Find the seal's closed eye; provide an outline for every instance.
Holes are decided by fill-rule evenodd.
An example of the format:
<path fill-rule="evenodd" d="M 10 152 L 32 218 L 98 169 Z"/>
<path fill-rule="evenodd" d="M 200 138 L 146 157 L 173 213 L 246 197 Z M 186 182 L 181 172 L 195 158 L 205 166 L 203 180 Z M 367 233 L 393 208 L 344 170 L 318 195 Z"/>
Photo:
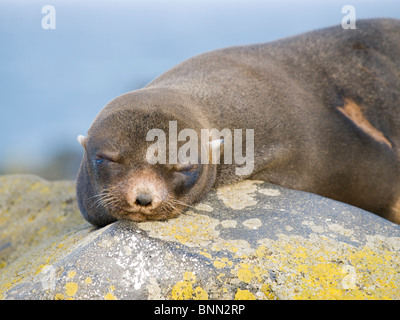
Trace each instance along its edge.
<path fill-rule="evenodd" d="M 177 164 L 172 167 L 172 169 L 174 172 L 174 181 L 178 188 L 181 187 L 188 188 L 194 185 L 198 179 L 200 172 L 199 168 L 200 169 L 199 165 L 195 164 Z"/>
<path fill-rule="evenodd" d="M 97 153 L 95 160 L 96 164 L 102 164 L 107 162 L 112 163 L 117 163 L 118 161 L 110 156 L 100 153 L 98 155 Z"/>
<path fill-rule="evenodd" d="M 179 172 L 184 173 L 190 171 L 194 171 L 198 169 L 199 168 L 198 164 L 194 164 L 188 163 L 190 164 L 183 164 L 179 163 L 177 164 L 168 164 L 164 165 L 164 167 L 167 171 L 174 172 Z"/>
<path fill-rule="evenodd" d="M 194 164 L 178 164 L 173 166 L 173 170 L 178 172 L 182 172 L 182 173 L 194 170 L 196 170 L 198 166 Z"/>

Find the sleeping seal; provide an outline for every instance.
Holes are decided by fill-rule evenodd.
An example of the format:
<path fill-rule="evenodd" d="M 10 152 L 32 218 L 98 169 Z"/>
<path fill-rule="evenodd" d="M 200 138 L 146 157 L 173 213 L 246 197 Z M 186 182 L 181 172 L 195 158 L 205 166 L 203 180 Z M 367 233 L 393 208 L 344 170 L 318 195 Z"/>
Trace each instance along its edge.
<path fill-rule="evenodd" d="M 103 108 L 92 124 L 86 137 L 78 138 L 85 150 L 77 180 L 77 197 L 80 210 L 87 220 L 97 226 L 103 226 L 119 219 L 141 221 L 176 217 L 186 206 L 202 198 L 211 188 L 247 178 L 262 180 L 285 187 L 310 192 L 354 205 L 399 223 L 400 219 L 400 21 L 389 19 L 358 20 L 356 29 L 347 29 L 337 26 L 311 32 L 265 44 L 231 47 L 202 54 L 189 59 L 161 75 L 144 88 L 127 93 L 114 99 Z M 194 156 L 201 160 L 207 159 L 219 146 L 221 162 L 169 161 L 174 148 L 183 148 L 188 137 L 200 138 L 204 129 L 215 130 L 224 135 L 200 144 L 198 151 L 206 151 L 206 156 Z M 251 171 L 238 175 L 236 163 L 224 163 L 225 144 L 242 141 L 246 152 L 252 152 Z M 166 150 L 158 149 L 153 153 L 153 159 L 167 159 L 166 163 L 148 160 L 149 149 L 164 142 Z M 169 143 L 160 135 L 149 139 L 149 132 L 155 129 L 167 132 Z M 248 130 L 253 130 L 253 146 L 243 135 Z M 226 136 L 241 129 L 242 134 L 230 141 Z M 186 140 L 182 136 L 179 132 L 186 132 Z M 171 131 L 171 123 L 177 127 Z"/>

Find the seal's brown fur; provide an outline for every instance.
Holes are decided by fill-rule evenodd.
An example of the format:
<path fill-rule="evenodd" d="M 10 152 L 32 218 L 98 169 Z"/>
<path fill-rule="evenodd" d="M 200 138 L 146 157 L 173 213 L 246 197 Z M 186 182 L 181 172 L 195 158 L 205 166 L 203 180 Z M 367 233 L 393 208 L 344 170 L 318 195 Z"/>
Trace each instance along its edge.
<path fill-rule="evenodd" d="M 235 47 L 209 52 L 187 60 L 159 77 L 143 89 L 128 93 L 113 100 L 98 115 L 82 143 L 85 147 L 85 153 L 77 180 L 78 203 L 83 214 L 91 223 L 101 226 L 123 217 L 138 220 L 168 218 L 177 214 L 188 204 L 197 201 L 213 187 L 229 183 L 246 177 L 235 175 L 235 165 L 200 165 L 188 169 L 196 174 L 195 183 L 188 183 L 187 171 L 164 165 L 149 165 L 146 161 L 146 132 L 155 127 L 168 132 L 168 121 L 177 120 L 179 129 L 190 128 L 198 131 L 203 128 L 255 129 L 255 168 L 250 178 L 263 180 L 286 187 L 314 193 L 351 204 L 399 222 L 400 186 L 399 182 L 400 110 L 400 21 L 388 19 L 358 21 L 356 30 L 345 30 L 337 26 L 265 44 Z M 154 208 L 138 208 L 128 196 L 138 182 L 142 185 L 147 181 L 161 204 Z M 116 195 L 97 201 L 98 197 L 112 189 Z M 95 160 L 103 155 L 106 159 L 101 166 L 96 166 Z"/>

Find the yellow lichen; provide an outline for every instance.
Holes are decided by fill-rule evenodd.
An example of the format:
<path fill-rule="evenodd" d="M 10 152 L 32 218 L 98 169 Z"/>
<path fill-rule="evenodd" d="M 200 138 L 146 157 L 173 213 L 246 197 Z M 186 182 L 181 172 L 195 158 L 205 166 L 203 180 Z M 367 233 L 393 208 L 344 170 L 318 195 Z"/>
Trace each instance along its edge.
<path fill-rule="evenodd" d="M 107 300 L 118 300 L 116 296 L 113 293 L 115 289 L 115 288 L 112 284 L 111 286 L 110 284 L 108 293 L 104 295 L 104 299 Z"/>
<path fill-rule="evenodd" d="M 28 175 L 26 178 L 17 179 L 10 177 L 1 180 L 7 183 L 7 191 L 13 198 L 13 206 L 6 210 L 1 210 L 0 219 L 6 223 L 0 238 L 5 239 L 14 245 L 13 250 L 18 259 L 12 259 L 13 255 L 8 255 L 11 259 L 4 259 L 7 264 L 0 274 L 0 293 L 7 297 L 7 292 L 17 285 L 32 281 L 32 276 L 39 278 L 53 276 L 46 267 L 52 265 L 64 256 L 71 246 L 76 244 L 89 233 L 89 228 L 85 229 L 81 227 L 77 231 L 76 226 L 82 226 L 86 224 L 82 218 L 76 205 L 72 202 L 66 208 L 62 208 L 60 204 L 64 201 L 57 194 L 74 194 L 74 182 L 48 182 Z M 51 193 L 42 198 L 37 195 L 41 192 L 45 193 L 50 192 L 58 196 L 53 198 Z M 64 223 L 56 224 L 60 216 L 66 218 Z M 16 191 L 21 194 L 18 197 Z M 55 272 L 54 276 L 59 276 Z M 8 218 L 12 215 L 13 219 Z"/>
<path fill-rule="evenodd" d="M 221 261 L 225 263 L 226 263 L 227 266 L 231 267 L 233 266 L 233 262 L 228 259 L 229 258 L 224 257 L 220 259 L 222 260 Z"/>
<path fill-rule="evenodd" d="M 246 283 L 250 283 L 253 277 L 253 273 L 249 270 L 249 265 L 245 264 L 241 264 L 241 268 L 238 270 L 237 275 L 238 279 Z"/>
<path fill-rule="evenodd" d="M 202 251 L 201 253 L 200 251 L 200 254 L 210 259 L 212 258 L 212 255 L 210 253 Z"/>
<path fill-rule="evenodd" d="M 221 187 L 217 190 L 217 194 L 218 198 L 222 200 L 225 205 L 235 210 L 241 210 L 247 207 L 256 205 L 258 201 L 254 199 L 254 194 L 257 190 L 256 184 L 263 183 L 260 181 L 252 180 L 244 180 L 232 185 Z"/>
<path fill-rule="evenodd" d="M 235 295 L 235 300 L 256 300 L 255 296 L 249 291 L 248 290 L 244 290 L 238 289 L 237 293 Z"/>
<path fill-rule="evenodd" d="M 218 269 L 220 269 L 226 267 L 226 263 L 221 261 L 216 260 L 216 261 L 213 262 L 213 266 Z"/>
<path fill-rule="evenodd" d="M 47 185 L 44 185 L 42 181 L 39 181 L 32 184 L 29 191 L 31 192 L 34 191 L 40 191 L 38 192 L 42 195 L 45 195 L 49 193 L 51 190 Z"/>
<path fill-rule="evenodd" d="M 171 299 L 176 300 L 192 300 L 190 299 L 199 300 L 207 300 L 208 296 L 207 292 L 202 288 L 198 285 L 194 290 L 193 288 L 194 282 L 195 284 L 197 278 L 194 273 L 190 272 L 185 272 L 183 277 L 183 281 L 177 282 L 174 286 L 171 293 Z"/>
<path fill-rule="evenodd" d="M 185 215 L 181 215 L 175 219 L 171 219 L 166 221 L 159 221 L 145 222 L 140 224 L 139 227 L 146 231 L 148 231 L 151 236 L 168 241 L 176 241 L 182 244 L 190 247 L 194 247 L 198 246 L 204 248 L 219 236 L 219 232 L 214 228 L 219 224 L 219 220 L 200 214 L 196 214 L 189 210 Z"/>
<path fill-rule="evenodd" d="M 277 299 L 270 285 L 266 284 L 263 284 L 261 288 L 261 291 L 265 296 L 268 300 L 273 300 Z"/>
<path fill-rule="evenodd" d="M 104 297 L 105 300 L 117 300 L 117 299 L 112 293 L 108 292 Z"/>
<path fill-rule="evenodd" d="M 264 246 L 262 245 L 257 248 L 255 252 L 258 257 L 264 257 L 269 254 L 269 253 L 268 249 Z"/>
<path fill-rule="evenodd" d="M 78 289 L 78 284 L 74 282 L 69 282 L 65 284 L 65 292 L 68 296 L 73 297 L 76 293 Z"/>
<path fill-rule="evenodd" d="M 60 293 L 57 293 L 54 298 L 56 300 L 64 300 L 65 298 L 64 294 Z"/>
<path fill-rule="evenodd" d="M 208 212 L 212 212 L 213 210 L 213 208 L 209 205 L 204 203 L 200 203 L 195 206 L 195 209 Z"/>
<path fill-rule="evenodd" d="M 194 273 L 190 272 L 185 272 L 184 276 L 183 277 L 184 281 L 191 282 L 189 283 L 194 283 L 196 280 L 196 275 Z"/>
<path fill-rule="evenodd" d="M 226 276 L 225 273 L 221 273 L 215 278 L 220 282 L 224 282 L 222 278 Z"/>
<path fill-rule="evenodd" d="M 192 283 L 185 281 L 181 281 L 176 283 L 172 290 L 171 297 L 174 300 L 187 300 L 191 299 L 193 294 L 193 290 Z"/>
<path fill-rule="evenodd" d="M 208 295 L 206 291 L 200 287 L 196 287 L 194 290 L 194 295 L 193 299 L 196 300 L 208 300 Z"/>
<path fill-rule="evenodd" d="M 34 273 L 35 275 L 40 273 L 47 265 L 48 264 L 41 264 L 41 266 L 40 264 Z"/>

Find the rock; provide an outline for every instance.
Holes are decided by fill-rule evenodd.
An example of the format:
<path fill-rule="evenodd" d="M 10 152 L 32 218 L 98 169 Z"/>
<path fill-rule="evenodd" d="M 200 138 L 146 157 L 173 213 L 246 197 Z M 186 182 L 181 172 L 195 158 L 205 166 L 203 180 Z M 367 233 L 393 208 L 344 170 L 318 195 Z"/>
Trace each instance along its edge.
<path fill-rule="evenodd" d="M 82 218 L 77 207 L 74 181 L 49 182 L 30 175 L 0 176 L 0 298 L 5 299 L 313 299 L 400 299 L 400 227 L 373 214 L 348 205 L 308 193 L 286 189 L 259 181 L 245 181 L 212 192 L 202 201 L 174 220 L 139 223 L 119 221 L 101 229 L 94 228 Z"/>

